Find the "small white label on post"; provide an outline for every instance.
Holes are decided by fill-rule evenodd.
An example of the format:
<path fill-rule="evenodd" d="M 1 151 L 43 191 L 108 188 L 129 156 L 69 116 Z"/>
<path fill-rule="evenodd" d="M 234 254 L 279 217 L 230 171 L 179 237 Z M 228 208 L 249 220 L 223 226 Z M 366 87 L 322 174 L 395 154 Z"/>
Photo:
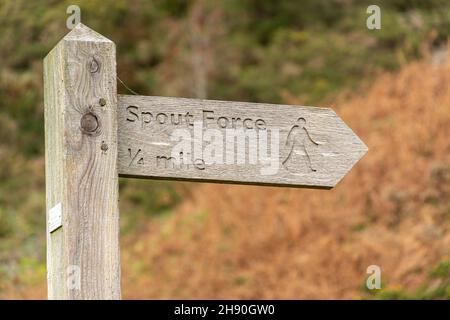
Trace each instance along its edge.
<path fill-rule="evenodd" d="M 61 203 L 59 203 L 49 210 L 49 216 L 48 227 L 50 233 L 62 226 L 62 208 Z"/>

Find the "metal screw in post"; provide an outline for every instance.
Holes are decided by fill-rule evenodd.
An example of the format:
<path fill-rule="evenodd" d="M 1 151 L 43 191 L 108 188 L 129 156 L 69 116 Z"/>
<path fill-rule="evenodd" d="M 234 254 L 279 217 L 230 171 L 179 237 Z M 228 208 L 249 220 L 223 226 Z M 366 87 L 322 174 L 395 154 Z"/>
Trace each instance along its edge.
<path fill-rule="evenodd" d="M 108 145 L 103 141 L 102 140 L 101 149 L 105 154 L 108 149 Z"/>

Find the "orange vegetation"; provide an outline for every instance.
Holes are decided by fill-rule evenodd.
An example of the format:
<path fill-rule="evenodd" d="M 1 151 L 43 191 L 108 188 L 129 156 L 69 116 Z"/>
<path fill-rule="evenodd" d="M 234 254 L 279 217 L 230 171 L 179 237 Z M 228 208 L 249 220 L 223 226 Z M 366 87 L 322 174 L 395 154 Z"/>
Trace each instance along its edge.
<path fill-rule="evenodd" d="M 205 184 L 189 184 L 192 193 L 173 214 L 163 221 L 151 222 L 140 232 L 122 239 L 123 298 L 361 298 L 367 267 L 373 264 L 381 267 L 383 285 L 412 291 L 424 280 L 429 270 L 450 252 L 450 64 L 444 63 L 434 65 L 426 61 L 410 64 L 395 75 L 384 75 L 364 94 L 360 94 L 347 102 L 341 101 L 332 107 L 369 147 L 369 152 L 332 191 Z"/>

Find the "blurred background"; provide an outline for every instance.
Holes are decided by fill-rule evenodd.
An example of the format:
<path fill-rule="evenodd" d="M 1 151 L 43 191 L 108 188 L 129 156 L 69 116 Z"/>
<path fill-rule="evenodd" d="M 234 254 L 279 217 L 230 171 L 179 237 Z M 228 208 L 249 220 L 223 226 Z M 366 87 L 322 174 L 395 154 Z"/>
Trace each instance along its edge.
<path fill-rule="evenodd" d="M 117 43 L 118 76 L 133 90 L 143 95 L 159 95 L 322 106 L 331 106 L 369 147 L 369 152 L 332 191 L 120 179 L 121 249 L 123 298 L 188 298 L 387 299 L 394 298 L 449 299 L 450 295 L 450 67 L 448 56 L 448 38 L 450 34 L 450 2 L 446 0 L 397 0 L 381 1 L 341 0 L 293 0 L 261 1 L 252 0 L 54 1 L 2 0 L 0 4 L 0 298 L 46 298 L 44 139 L 42 59 L 66 33 L 67 7 L 74 4 L 81 8 L 81 22 Z M 381 267 L 382 290 L 366 289 L 367 269 L 371 264 Z M 381 9 L 381 30 L 370 30 L 366 27 L 367 7 L 376 3 Z M 119 93 L 130 94 L 119 82 Z"/>

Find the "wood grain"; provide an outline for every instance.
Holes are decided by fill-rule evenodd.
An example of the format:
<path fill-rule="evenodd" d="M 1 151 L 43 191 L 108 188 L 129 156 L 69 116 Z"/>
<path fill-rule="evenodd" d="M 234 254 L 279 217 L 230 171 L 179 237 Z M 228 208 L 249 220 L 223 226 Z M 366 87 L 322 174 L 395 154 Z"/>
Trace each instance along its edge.
<path fill-rule="evenodd" d="M 46 173 L 47 219 L 49 210 L 60 202 L 62 206 L 62 226 L 51 233 L 47 230 L 48 298 L 53 299 L 120 299 L 119 222 L 118 195 L 117 146 L 117 112 L 116 69 L 115 44 L 111 41 L 80 23 L 66 36 L 57 45 L 44 60 L 45 137 L 46 149 Z M 106 105 L 99 105 L 99 99 L 105 99 Z"/>
<path fill-rule="evenodd" d="M 118 95 L 118 169 L 121 176 L 129 177 L 229 183 L 320 188 L 333 188 L 351 168 L 367 152 L 367 147 L 337 115 L 333 110 L 326 108 L 269 104 L 159 97 Z M 245 163 L 225 163 L 228 158 L 236 157 L 238 147 L 226 147 L 228 140 L 226 134 L 237 128 L 240 135 L 253 131 L 258 139 L 251 150 L 248 143 L 245 150 Z M 223 161 L 205 161 L 205 149 L 213 140 L 200 138 L 210 129 L 214 129 L 223 135 Z M 262 162 L 259 151 L 261 146 L 268 146 L 260 139 L 259 132 L 278 132 L 278 139 L 274 139 L 279 147 L 279 153 L 273 153 L 272 162 Z M 172 138 L 181 131 L 189 131 L 191 135 L 191 165 L 180 165 L 180 158 L 186 159 L 186 151 L 179 157 L 173 151 L 180 140 Z M 250 162 L 250 153 L 256 151 L 257 162 Z M 196 136 L 194 123 L 200 126 L 202 134 Z M 200 145 L 201 152 L 195 153 L 194 144 Z M 268 135 L 268 141 L 271 146 L 271 137 L 276 135 Z M 266 154 L 271 155 L 269 146 Z M 247 141 L 255 141 L 248 137 Z M 212 154 L 208 148 L 208 154 Z"/>

